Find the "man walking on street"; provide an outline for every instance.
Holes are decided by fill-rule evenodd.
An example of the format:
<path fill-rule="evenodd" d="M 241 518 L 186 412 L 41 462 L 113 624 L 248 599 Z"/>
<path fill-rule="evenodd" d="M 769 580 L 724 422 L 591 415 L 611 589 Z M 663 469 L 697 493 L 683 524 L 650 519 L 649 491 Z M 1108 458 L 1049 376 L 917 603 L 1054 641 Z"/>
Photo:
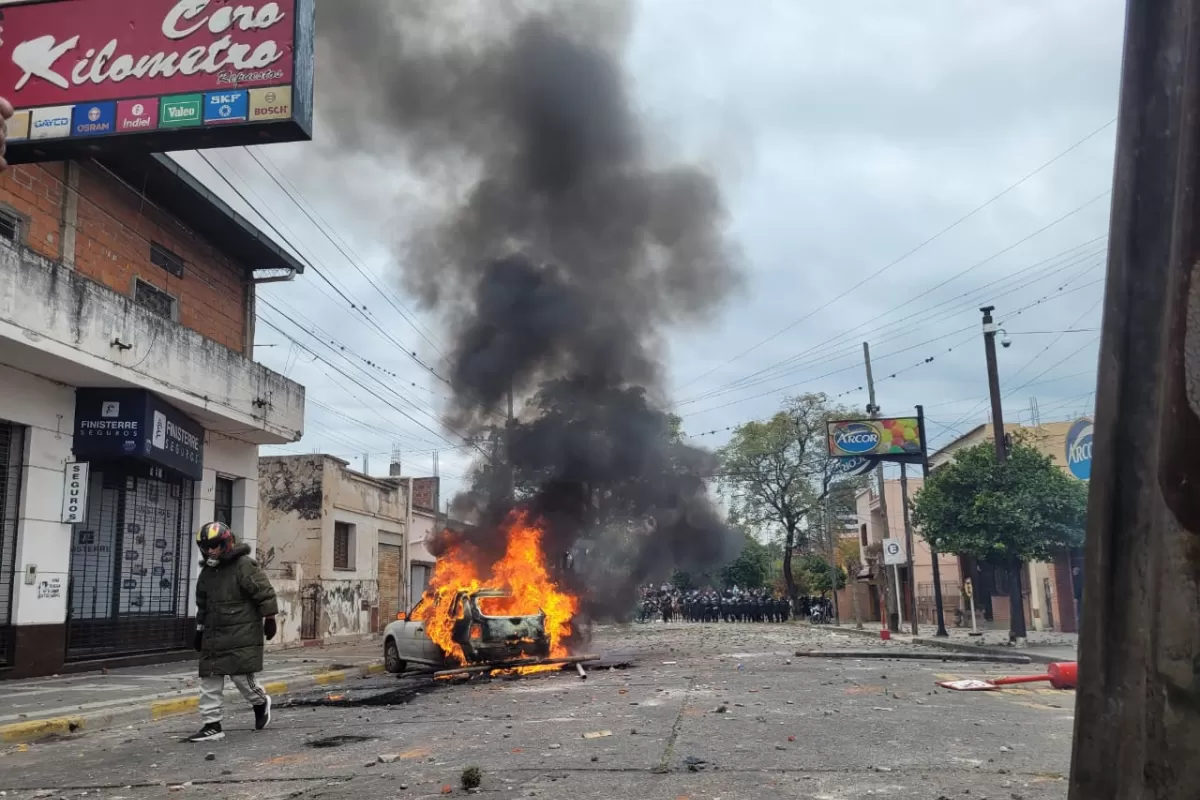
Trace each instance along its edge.
<path fill-rule="evenodd" d="M 250 545 L 236 544 L 231 529 L 223 523 L 213 522 L 202 526 L 195 538 L 202 555 L 202 569 L 196 585 L 197 623 L 194 645 L 200 654 L 199 667 L 201 686 L 199 706 L 204 726 L 187 741 L 202 742 L 223 739 L 222 718 L 225 677 L 229 677 L 243 697 L 254 709 L 256 731 L 265 728 L 271 720 L 271 698 L 257 682 L 255 675 L 263 670 L 264 636 L 268 640 L 276 636 L 277 597 L 265 573 L 250 556 Z"/>

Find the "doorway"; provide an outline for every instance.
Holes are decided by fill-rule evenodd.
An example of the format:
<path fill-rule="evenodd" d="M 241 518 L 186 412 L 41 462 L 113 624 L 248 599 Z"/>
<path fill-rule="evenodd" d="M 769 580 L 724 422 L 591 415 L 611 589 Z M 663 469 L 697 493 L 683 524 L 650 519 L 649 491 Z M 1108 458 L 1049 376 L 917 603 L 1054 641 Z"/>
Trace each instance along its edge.
<path fill-rule="evenodd" d="M 67 661 L 76 661 L 177 650 L 190 647 L 195 622 L 191 615 L 192 577 L 192 508 L 195 483 L 160 468 L 121 462 L 95 462 L 90 473 L 86 521 L 73 525 L 70 560 Z"/>

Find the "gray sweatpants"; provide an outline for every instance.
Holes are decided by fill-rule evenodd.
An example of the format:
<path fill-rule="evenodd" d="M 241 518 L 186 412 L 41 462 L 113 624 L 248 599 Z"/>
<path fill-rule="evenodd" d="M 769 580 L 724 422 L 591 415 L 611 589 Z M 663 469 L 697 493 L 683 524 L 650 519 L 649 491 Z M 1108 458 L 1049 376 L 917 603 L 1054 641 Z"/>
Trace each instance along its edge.
<path fill-rule="evenodd" d="M 201 678 L 200 688 L 199 709 L 204 723 L 220 723 L 222 718 L 225 677 L 218 675 Z M 258 683 L 254 674 L 228 676 L 245 700 L 253 707 L 267 703 L 268 697 L 264 689 Z"/>

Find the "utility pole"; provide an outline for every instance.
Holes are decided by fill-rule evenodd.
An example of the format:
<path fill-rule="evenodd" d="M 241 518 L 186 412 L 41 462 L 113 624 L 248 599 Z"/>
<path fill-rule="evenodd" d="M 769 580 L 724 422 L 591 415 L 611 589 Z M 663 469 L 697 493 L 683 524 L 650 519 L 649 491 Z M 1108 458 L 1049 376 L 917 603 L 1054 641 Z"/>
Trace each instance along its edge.
<path fill-rule="evenodd" d="M 505 448 L 505 482 L 506 497 L 510 504 L 515 501 L 515 473 L 512 456 L 512 438 L 515 425 L 514 406 L 514 394 L 511 379 L 507 391 L 507 411 L 506 426 L 504 438 Z"/>
<path fill-rule="evenodd" d="M 837 575 L 836 552 L 833 524 L 830 515 L 830 492 L 828 487 L 825 492 L 824 505 L 824 514 L 827 538 L 829 545 L 829 575 L 831 582 L 831 600 L 835 625 L 840 623 L 839 611 L 838 607 L 836 579 Z"/>
<path fill-rule="evenodd" d="M 879 415 L 874 386 L 869 347 L 869 342 L 863 342 L 863 348 L 869 399 L 867 410 L 872 419 L 877 419 Z M 899 597 L 900 588 L 896 580 L 895 594 L 885 591 L 888 615 L 887 623 L 889 631 L 898 633 L 900 628 L 899 615 L 900 602 Z M 881 462 L 876 469 L 883 533 L 884 538 L 890 538 L 889 523 L 883 466 Z M 880 563 L 880 573 L 887 583 L 886 565 Z"/>
<path fill-rule="evenodd" d="M 927 542 L 931 553 L 934 588 L 935 614 L 937 628 L 936 637 L 949 637 L 945 626 L 942 591 L 940 575 L 939 553 L 932 543 Z M 918 434 L 921 440 L 922 454 L 922 469 L 923 481 L 927 482 L 931 471 L 928 459 L 928 444 L 926 436 L 924 411 L 922 405 L 916 405 L 918 420 Z"/>
<path fill-rule="evenodd" d="M 1080 684 L 1076 699 L 1070 800 L 1191 800 L 1200 785 L 1200 555 L 1200 404 L 1196 392 L 1200 363 L 1197 299 L 1200 288 L 1200 149 L 1200 0 L 1129 0 L 1127 11 L 1095 422 L 1087 524 L 1080 645 Z"/>
<path fill-rule="evenodd" d="M 909 581 L 911 587 L 910 598 L 910 614 L 913 637 L 918 635 L 917 603 L 913 548 L 913 534 L 909 506 L 909 498 L 907 476 L 907 463 L 900 462 L 901 476 L 900 480 L 901 486 L 903 522 L 905 531 L 907 566 Z"/>
<path fill-rule="evenodd" d="M 994 438 L 997 463 L 1002 469 L 1006 462 L 1007 455 L 996 351 L 995 337 L 999 329 L 992 316 L 993 306 L 985 306 L 980 309 L 983 315 L 983 328 L 987 369 L 992 413 Z M 1018 556 L 1012 556 L 1006 566 L 1009 573 L 1010 629 L 1010 640 L 1018 648 L 1026 645 L 1026 629 L 1021 588 L 1023 565 Z"/>

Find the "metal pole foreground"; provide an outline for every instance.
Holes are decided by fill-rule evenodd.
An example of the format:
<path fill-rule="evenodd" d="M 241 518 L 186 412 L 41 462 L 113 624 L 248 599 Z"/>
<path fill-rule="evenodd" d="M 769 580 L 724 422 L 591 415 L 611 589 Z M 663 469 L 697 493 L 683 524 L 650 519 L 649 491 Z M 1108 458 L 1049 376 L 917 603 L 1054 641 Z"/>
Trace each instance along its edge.
<path fill-rule="evenodd" d="M 909 611 L 911 622 L 911 631 L 913 636 L 919 635 L 918 627 L 917 600 L 917 587 L 915 579 L 913 544 L 913 532 L 910 515 L 907 475 L 907 463 L 901 461 L 900 465 L 901 471 L 901 495 L 906 547 L 906 564 L 910 593 Z"/>
<path fill-rule="evenodd" d="M 1194 800 L 1200 783 L 1200 227 L 1200 0 L 1128 0 L 1093 451 L 1085 561 L 1080 664 L 1070 794 L 1070 800 Z"/>
<path fill-rule="evenodd" d="M 940 637 L 949 637 L 945 626 L 942 589 L 940 578 L 939 553 L 933 545 L 927 542 L 931 554 L 935 609 L 937 628 L 935 636 Z M 923 482 L 927 482 L 930 472 L 923 406 L 917 404 L 918 430 L 922 451 L 922 470 Z"/>

